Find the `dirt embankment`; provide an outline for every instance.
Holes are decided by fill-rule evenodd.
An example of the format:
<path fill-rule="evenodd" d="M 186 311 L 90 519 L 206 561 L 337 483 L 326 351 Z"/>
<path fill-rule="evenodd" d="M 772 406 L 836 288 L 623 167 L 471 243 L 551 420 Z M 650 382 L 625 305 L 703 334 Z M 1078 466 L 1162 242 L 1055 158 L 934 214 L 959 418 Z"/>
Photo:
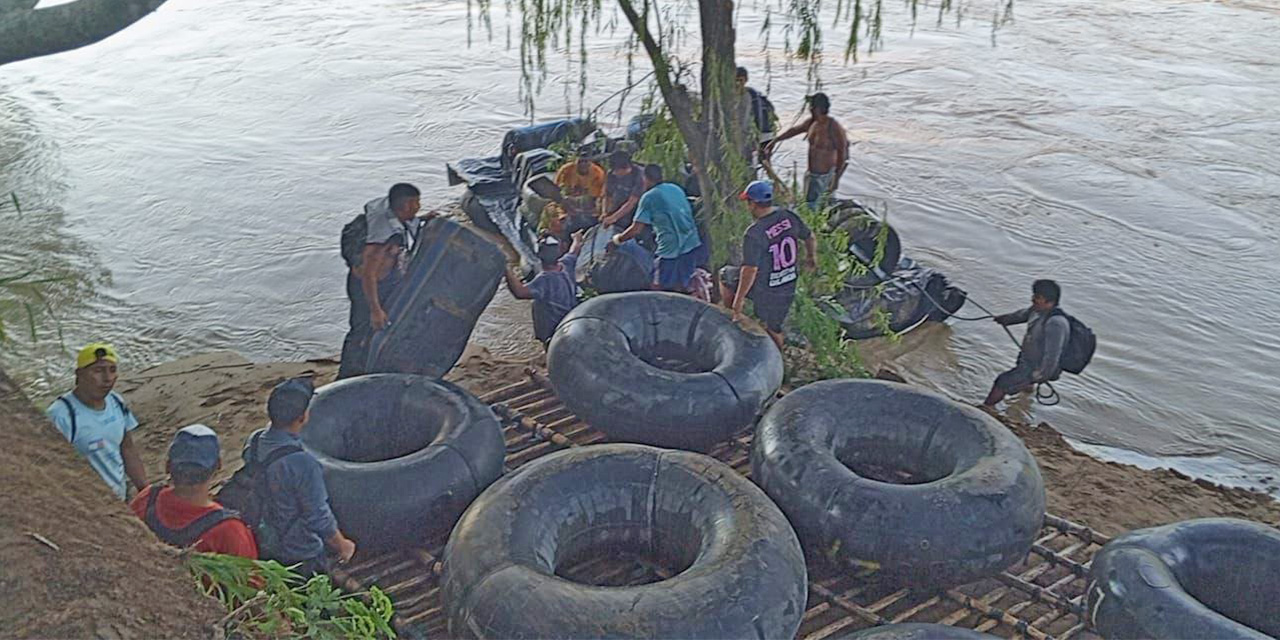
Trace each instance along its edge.
<path fill-rule="evenodd" d="M 162 545 L 106 486 L 1 370 L 0 405 L 5 442 L 0 451 L 0 581 L 0 636 L 60 638 L 208 638 L 222 613 L 216 602 L 198 594 L 187 572 L 178 561 L 176 552 Z"/>

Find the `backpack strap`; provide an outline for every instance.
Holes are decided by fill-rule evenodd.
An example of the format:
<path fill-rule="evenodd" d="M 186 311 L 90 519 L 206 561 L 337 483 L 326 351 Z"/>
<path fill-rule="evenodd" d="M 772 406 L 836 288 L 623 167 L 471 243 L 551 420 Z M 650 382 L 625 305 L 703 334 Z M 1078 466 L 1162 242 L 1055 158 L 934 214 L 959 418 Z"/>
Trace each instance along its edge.
<path fill-rule="evenodd" d="M 114 392 L 107 394 L 111 397 L 124 416 L 128 417 L 132 415 L 130 410 L 120 396 Z"/>
<path fill-rule="evenodd" d="M 188 547 L 198 542 L 201 537 L 211 529 L 222 522 L 231 519 L 238 519 L 239 514 L 232 510 L 221 507 L 207 512 L 180 529 L 172 529 L 165 526 L 160 522 L 157 513 L 158 494 L 167 486 L 163 484 L 155 484 L 150 487 L 145 513 L 145 521 L 149 528 L 164 542 L 182 548 Z"/>
<path fill-rule="evenodd" d="M 77 433 L 77 419 L 75 410 L 71 402 L 67 399 L 66 395 L 62 395 L 58 399 L 66 408 L 68 412 L 70 420 L 70 431 L 69 442 L 74 445 Z"/>

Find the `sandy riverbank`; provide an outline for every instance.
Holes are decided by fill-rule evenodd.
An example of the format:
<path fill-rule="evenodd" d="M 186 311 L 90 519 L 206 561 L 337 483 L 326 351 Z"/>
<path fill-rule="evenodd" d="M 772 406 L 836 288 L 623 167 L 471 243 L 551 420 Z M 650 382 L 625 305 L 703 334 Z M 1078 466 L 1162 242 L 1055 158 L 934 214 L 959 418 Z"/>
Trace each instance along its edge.
<path fill-rule="evenodd" d="M 1073 449 L 1049 425 L 1031 426 L 1010 423 L 1010 427 L 1023 439 L 1039 462 L 1046 482 L 1050 512 L 1112 534 L 1129 529 L 1190 518 L 1210 516 L 1237 516 L 1274 524 L 1280 522 L 1280 504 L 1265 494 L 1213 485 L 1164 469 L 1150 470 L 1098 460 Z M 313 374 L 321 385 L 332 380 L 338 366 L 334 360 L 319 360 L 297 363 L 252 363 L 233 353 L 222 352 L 183 359 L 126 376 L 118 387 L 130 400 L 143 425 L 138 436 L 151 477 L 159 479 L 168 442 L 174 430 L 191 422 L 202 422 L 215 428 L 222 437 L 226 475 L 239 464 L 240 450 L 248 434 L 264 425 L 264 403 L 272 385 L 282 377 Z M 473 346 L 447 378 L 478 394 L 519 380 L 529 361 L 503 360 Z"/>

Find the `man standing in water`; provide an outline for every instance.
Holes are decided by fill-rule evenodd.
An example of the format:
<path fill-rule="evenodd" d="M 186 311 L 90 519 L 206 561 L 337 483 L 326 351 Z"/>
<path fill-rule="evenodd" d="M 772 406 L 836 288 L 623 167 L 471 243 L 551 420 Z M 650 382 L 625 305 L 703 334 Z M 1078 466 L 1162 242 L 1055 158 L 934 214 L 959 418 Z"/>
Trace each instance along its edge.
<path fill-rule="evenodd" d="M 808 170 L 806 174 L 806 201 L 811 208 L 825 203 L 838 189 L 840 179 L 847 167 L 849 142 L 844 128 L 829 115 L 830 100 L 824 93 L 817 93 L 809 98 L 811 117 L 780 134 L 767 146 L 766 154 L 770 155 L 780 142 L 800 134 L 806 134 L 809 146 L 808 157 Z"/>
<path fill-rule="evenodd" d="M 81 349 L 76 357 L 75 386 L 72 391 L 61 396 L 50 405 L 46 412 L 59 430 L 122 501 L 127 497 L 126 477 L 139 490 L 147 485 L 145 467 L 129 433 L 139 425 L 120 395 L 113 390 L 118 374 L 118 356 L 113 347 L 104 343 L 92 343 Z"/>
<path fill-rule="evenodd" d="M 349 319 L 350 327 L 343 344 L 338 379 L 363 374 L 370 340 L 374 332 L 384 329 L 389 321 L 385 308 L 388 296 L 407 267 L 406 254 L 415 244 L 423 222 L 416 215 L 420 209 L 420 192 L 414 185 L 399 183 L 392 186 L 387 197 L 377 199 L 367 203 L 363 215 L 366 232 L 364 239 L 353 238 L 359 245 L 356 258 L 350 261 L 346 287 L 351 306 Z M 349 252 L 347 232 L 344 228 L 344 257 Z"/>
<path fill-rule="evenodd" d="M 994 321 L 1003 326 L 1026 323 L 1028 327 L 1014 368 L 998 375 L 983 405 L 988 412 L 993 412 L 997 403 L 1007 395 L 1022 392 L 1039 383 L 1058 379 L 1061 372 L 1060 359 L 1070 334 L 1070 325 L 1066 316 L 1056 312 L 1060 298 L 1060 286 L 1052 280 L 1043 279 L 1033 282 L 1031 306 L 1023 310 L 994 317 Z"/>

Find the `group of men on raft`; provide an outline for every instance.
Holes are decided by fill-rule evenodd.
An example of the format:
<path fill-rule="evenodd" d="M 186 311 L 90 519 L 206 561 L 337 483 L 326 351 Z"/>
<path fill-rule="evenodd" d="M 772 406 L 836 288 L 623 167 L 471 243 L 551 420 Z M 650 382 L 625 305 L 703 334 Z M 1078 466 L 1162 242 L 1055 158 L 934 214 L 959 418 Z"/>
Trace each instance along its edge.
<path fill-rule="evenodd" d="M 173 436 L 165 469 L 170 482 L 152 483 L 130 433 L 140 425 L 121 394 L 114 391 L 120 358 L 111 344 L 95 343 L 82 347 L 75 359 L 75 387 L 51 403 L 46 412 L 58 430 L 122 501 L 135 492 L 129 506 L 163 541 L 204 551 L 278 560 L 307 576 L 326 571 L 334 559 L 345 563 L 355 553 L 356 543 L 342 533 L 331 511 L 320 465 L 300 444 L 314 390 L 309 379 L 286 379 L 273 388 L 265 408 L 270 425 L 251 436 L 241 456 L 262 490 L 253 527 L 222 506 L 212 492 L 222 465 L 220 444 L 214 429 L 199 424 L 182 427 Z M 613 250 L 635 251 L 638 238 L 656 247 L 655 288 L 699 295 L 696 272 L 709 261 L 709 249 L 700 237 L 687 196 L 679 185 L 665 180 L 660 166 L 637 166 L 624 151 L 611 155 L 609 172 L 583 157 L 562 167 L 555 178 L 568 206 L 548 207 L 537 251 L 543 269 L 527 283 L 509 268 L 505 280 L 514 297 L 533 300 L 535 336 L 545 344 L 559 321 L 579 300 L 574 273 L 584 227 L 597 223 L 612 230 Z M 776 203 L 772 183 L 756 179 L 740 193 L 754 219 L 742 238 L 742 264 L 720 270 L 720 299 L 740 320 L 746 299 L 779 348 L 783 346 L 783 330 L 801 268 L 814 269 L 817 252 L 816 238 L 800 217 Z M 350 329 L 344 341 L 339 378 L 362 374 L 370 337 L 389 323 L 385 302 L 402 276 L 426 217 L 419 217 L 420 192 L 403 182 L 366 210 L 363 244 L 348 273 L 346 288 L 351 302 Z M 982 406 L 991 409 L 1005 396 L 1059 376 L 1058 357 L 1068 336 L 1066 321 L 1055 311 L 1061 293 L 1057 284 L 1047 279 L 1034 282 L 1031 307 L 995 318 L 1001 325 L 1028 323 L 1016 367 L 999 375 Z M 806 200 L 817 206 L 836 189 L 847 162 L 845 130 L 828 115 L 830 102 L 819 93 L 811 98 L 810 118 L 769 141 L 759 152 L 769 154 L 777 143 L 806 132 L 810 145 Z M 751 94 L 752 114 L 765 115 L 767 99 L 745 86 L 745 70 L 739 71 L 739 87 Z M 270 544 L 258 537 L 270 531 Z"/>

